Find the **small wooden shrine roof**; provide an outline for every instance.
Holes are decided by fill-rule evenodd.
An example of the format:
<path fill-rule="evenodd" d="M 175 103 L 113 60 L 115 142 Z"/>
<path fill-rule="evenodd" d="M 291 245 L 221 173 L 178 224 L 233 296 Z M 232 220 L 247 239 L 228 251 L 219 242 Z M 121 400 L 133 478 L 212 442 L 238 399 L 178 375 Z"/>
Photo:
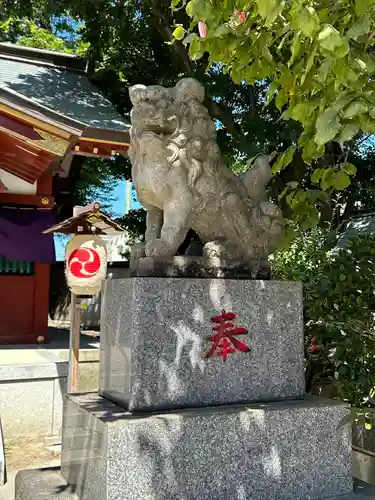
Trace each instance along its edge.
<path fill-rule="evenodd" d="M 102 235 L 123 233 L 124 229 L 112 219 L 100 211 L 100 203 L 93 203 L 83 207 L 75 207 L 75 213 L 76 215 L 62 222 L 51 227 L 43 232 L 45 234 L 53 233 L 72 234 L 80 233 L 79 228 L 85 232 L 91 232 Z"/>
<path fill-rule="evenodd" d="M 86 61 L 76 56 L 29 48 L 7 43 L 0 43 L 0 168 L 5 170 L 30 183 L 34 183 L 44 172 L 58 173 L 60 177 L 68 177 L 71 165 L 75 156 L 96 156 L 110 159 L 117 153 L 126 154 L 129 144 L 129 125 L 99 90 L 92 84 L 86 71 Z"/>

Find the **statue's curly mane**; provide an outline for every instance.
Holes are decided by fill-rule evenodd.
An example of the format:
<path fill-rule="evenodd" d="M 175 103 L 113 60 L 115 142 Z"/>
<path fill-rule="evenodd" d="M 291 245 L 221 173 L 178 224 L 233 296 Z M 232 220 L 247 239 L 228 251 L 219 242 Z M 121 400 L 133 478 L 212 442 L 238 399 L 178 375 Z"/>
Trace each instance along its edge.
<path fill-rule="evenodd" d="M 162 144 L 166 151 L 166 157 L 171 169 L 178 167 L 187 170 L 187 187 L 194 195 L 196 212 L 204 209 L 206 205 L 207 183 L 203 188 L 204 192 L 200 192 L 200 185 L 199 181 L 203 175 L 207 178 L 211 178 L 216 190 L 223 184 L 219 182 L 222 177 L 227 177 L 226 190 L 223 195 L 228 194 L 228 189 L 233 181 L 233 174 L 226 169 L 221 169 L 221 156 L 218 144 L 215 124 L 203 103 L 204 97 L 204 87 L 196 81 L 188 78 L 181 81 L 172 89 L 166 89 L 159 87 L 147 87 L 139 86 L 131 90 L 131 97 L 134 104 L 132 119 L 132 141 L 135 146 L 140 138 L 145 138 L 149 133 L 152 138 L 156 136 L 162 138 Z M 159 119 L 156 126 L 153 120 L 156 115 Z"/>
<path fill-rule="evenodd" d="M 216 138 L 216 131 L 214 123 L 209 115 L 205 106 L 193 98 L 187 102 L 175 102 L 176 121 L 177 125 L 173 134 L 166 136 L 166 141 L 168 149 L 173 153 L 169 160 L 172 168 L 175 161 L 179 161 L 180 165 L 185 167 L 188 173 L 188 186 L 191 191 L 196 191 L 197 187 L 197 182 L 203 173 L 207 175 L 213 174 L 217 169 L 220 158 L 220 153 Z"/>

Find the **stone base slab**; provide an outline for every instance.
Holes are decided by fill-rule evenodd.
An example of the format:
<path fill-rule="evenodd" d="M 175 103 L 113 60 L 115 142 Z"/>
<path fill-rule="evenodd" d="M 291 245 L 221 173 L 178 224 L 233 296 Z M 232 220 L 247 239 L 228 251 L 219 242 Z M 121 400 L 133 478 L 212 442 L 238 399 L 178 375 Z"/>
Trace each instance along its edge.
<path fill-rule="evenodd" d="M 43 349 L 37 350 L 17 350 L 18 364 L 14 363 L 12 358 L 15 357 L 13 349 L 4 349 L 2 352 L 5 364 L 0 362 L 0 414 L 2 421 L 5 442 L 10 439 L 55 436 L 61 435 L 63 396 L 66 392 L 68 371 L 68 362 L 62 361 L 56 355 Z M 11 362 L 7 361 L 7 356 Z"/>
<path fill-rule="evenodd" d="M 24 470 L 17 473 L 15 481 L 15 500 L 78 500 L 77 495 L 72 492 L 68 484 L 61 474 L 60 472 L 60 468 L 47 468 L 43 469 Z"/>
<path fill-rule="evenodd" d="M 21 471 L 17 474 L 16 481 L 16 495 L 15 500 L 39 500 L 43 497 L 43 500 L 78 500 L 78 496 L 71 492 L 69 485 L 59 472 L 60 469 L 33 469 Z M 368 484 L 362 484 L 357 487 L 355 487 L 353 493 L 350 493 L 322 499 L 323 500 L 375 500 L 375 487 Z M 185 497 L 179 497 L 179 500 L 185 500 Z M 252 500 L 251 496 L 243 500 Z M 198 500 L 205 500 L 204 497 Z"/>
<path fill-rule="evenodd" d="M 339 425 L 350 410 L 344 405 L 317 397 L 308 397 L 302 401 L 186 410 L 137 416 L 98 396 L 86 395 L 67 396 L 65 402 L 63 433 L 62 474 L 81 500 L 120 500 L 126 496 L 126 500 L 229 500 L 237 499 L 266 500 L 312 500 L 325 498 L 352 492 L 350 424 Z"/>
<path fill-rule="evenodd" d="M 305 391 L 302 304 L 301 285 L 295 282 L 180 279 L 152 278 L 107 279 L 103 295 L 101 323 L 100 394 L 133 411 L 159 410 L 295 398 L 302 397 Z M 214 344 L 209 338 L 214 332 L 211 317 L 221 314 L 222 309 L 236 314 L 236 326 L 247 329 L 249 334 L 237 336 L 251 348 L 249 352 L 236 351 L 229 354 L 225 361 L 219 356 L 204 358 Z M 217 347 L 215 355 L 221 351 Z"/>
<path fill-rule="evenodd" d="M 267 261 L 249 263 L 245 263 L 236 261 L 224 261 L 218 258 L 199 257 L 187 256 L 177 256 L 168 261 L 161 261 L 157 259 L 148 257 L 138 258 L 132 258 L 130 261 L 130 276 L 135 277 L 186 278 L 201 278 L 205 279 L 209 278 L 244 279 L 269 279 L 270 275 L 270 268 Z"/>
<path fill-rule="evenodd" d="M 69 486 L 65 479 L 61 476 L 59 469 L 37 469 L 33 470 L 25 470 L 18 473 L 16 479 L 16 495 L 15 500 L 39 500 L 43 497 L 43 500 L 78 500 L 78 496 L 70 490 Z M 326 498 L 321 500 L 375 500 L 375 487 L 367 484 L 362 484 L 354 488 L 352 493 Z M 180 496 L 178 500 L 185 500 L 185 497 Z M 243 500 L 252 500 L 252 497 L 249 497 Z M 204 497 L 198 500 L 205 500 Z"/>

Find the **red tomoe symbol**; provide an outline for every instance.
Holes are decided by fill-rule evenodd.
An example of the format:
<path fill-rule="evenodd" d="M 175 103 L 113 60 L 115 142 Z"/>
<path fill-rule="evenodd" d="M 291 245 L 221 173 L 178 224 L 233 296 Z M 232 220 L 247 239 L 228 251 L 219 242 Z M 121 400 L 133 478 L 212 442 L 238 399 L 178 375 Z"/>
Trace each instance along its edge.
<path fill-rule="evenodd" d="M 75 249 L 71 254 L 68 261 L 68 266 L 71 273 L 74 277 L 79 278 L 88 278 L 96 275 L 100 269 L 100 257 L 98 253 L 94 250 L 90 248 L 84 248 L 80 247 L 82 248 Z"/>
<path fill-rule="evenodd" d="M 212 317 L 211 320 L 216 325 L 212 327 L 214 333 L 208 337 L 208 340 L 212 341 L 213 345 L 210 349 L 204 356 L 205 359 L 215 356 L 220 356 L 225 361 L 230 353 L 233 353 L 237 350 L 244 352 L 249 352 L 250 348 L 242 341 L 236 338 L 235 336 L 248 334 L 248 329 L 236 327 L 235 322 L 236 314 L 231 312 L 227 312 L 223 310 L 220 315 Z"/>

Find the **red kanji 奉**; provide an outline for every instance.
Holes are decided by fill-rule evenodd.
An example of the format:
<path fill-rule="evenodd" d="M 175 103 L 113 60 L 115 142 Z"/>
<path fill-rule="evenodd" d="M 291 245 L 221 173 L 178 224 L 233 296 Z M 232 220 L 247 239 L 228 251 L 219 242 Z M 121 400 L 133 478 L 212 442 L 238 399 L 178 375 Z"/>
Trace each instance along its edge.
<path fill-rule="evenodd" d="M 236 352 L 236 350 L 243 352 L 249 352 L 250 348 L 242 341 L 235 336 L 248 334 L 248 330 L 244 328 L 236 327 L 235 320 L 237 315 L 232 312 L 226 312 L 224 309 L 221 314 L 211 318 L 211 321 L 216 324 L 212 328 L 214 333 L 207 338 L 213 343 L 210 349 L 204 356 L 205 359 L 215 356 L 219 356 L 225 361 L 229 354 Z"/>

